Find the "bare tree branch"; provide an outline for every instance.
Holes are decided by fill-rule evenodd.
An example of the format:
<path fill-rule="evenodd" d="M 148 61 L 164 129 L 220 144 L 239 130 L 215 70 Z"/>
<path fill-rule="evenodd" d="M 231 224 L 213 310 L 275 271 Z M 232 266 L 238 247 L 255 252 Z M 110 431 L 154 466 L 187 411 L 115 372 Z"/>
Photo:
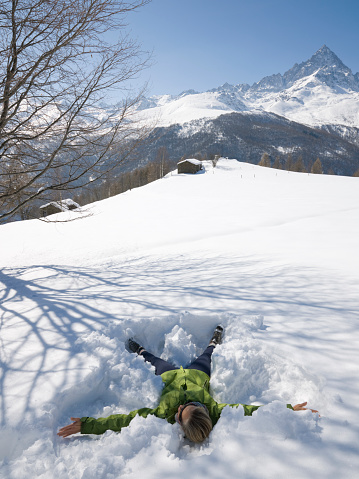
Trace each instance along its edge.
<path fill-rule="evenodd" d="M 35 199 L 44 197 L 47 192 L 78 188 L 102 178 L 106 173 L 115 169 L 148 134 L 148 129 L 134 121 L 134 110 L 142 96 L 142 92 L 131 99 L 124 99 L 116 107 L 102 108 L 101 103 L 110 94 L 123 98 L 129 80 L 134 78 L 148 64 L 148 56 L 125 32 L 127 14 L 150 2 L 150 0 L 125 1 L 117 0 L 0 0 L 0 221 L 6 221 Z M 117 42 L 108 41 L 114 34 L 118 37 Z"/>

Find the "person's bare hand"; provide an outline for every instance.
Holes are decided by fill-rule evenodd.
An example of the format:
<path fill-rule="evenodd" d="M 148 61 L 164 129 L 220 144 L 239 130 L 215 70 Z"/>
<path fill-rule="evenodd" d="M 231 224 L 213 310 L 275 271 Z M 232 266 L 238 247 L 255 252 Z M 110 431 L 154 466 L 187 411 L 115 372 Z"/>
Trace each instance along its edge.
<path fill-rule="evenodd" d="M 319 413 L 317 412 L 319 411 L 304 407 L 305 406 L 307 405 L 307 402 L 303 402 L 305 403 L 298 404 L 294 406 L 293 405 L 293 410 L 296 411 L 308 410 L 308 409 L 313 412 L 311 413 Z"/>
<path fill-rule="evenodd" d="M 65 438 L 73 434 L 75 434 L 81 432 L 81 422 L 80 418 L 75 418 L 71 417 L 71 420 L 74 421 L 72 424 L 62 427 L 57 434 L 58 435 Z"/>

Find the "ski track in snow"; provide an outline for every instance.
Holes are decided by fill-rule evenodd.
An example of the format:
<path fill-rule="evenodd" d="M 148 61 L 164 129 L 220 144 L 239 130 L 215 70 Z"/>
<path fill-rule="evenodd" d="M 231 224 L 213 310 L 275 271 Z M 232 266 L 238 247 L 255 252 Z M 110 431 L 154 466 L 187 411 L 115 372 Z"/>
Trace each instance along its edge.
<path fill-rule="evenodd" d="M 16 266 L 0 269 L 1 295 L 0 339 L 1 379 L 0 476 L 6 478 L 132 478 L 141 474 L 155 478 L 192 476 L 212 478 L 241 476 L 248 478 L 355 478 L 359 465 L 357 407 L 358 345 L 358 313 L 359 305 L 357 281 L 352 269 L 324 269 L 317 263 L 300 264 L 286 254 L 280 259 L 270 239 L 267 248 L 251 254 L 245 241 L 235 250 L 231 234 L 218 240 L 176 244 L 159 252 L 154 249 L 93 258 L 78 264 L 46 263 L 21 267 L 16 255 Z M 144 407 L 155 407 L 162 389 L 162 380 L 154 375 L 152 366 L 126 350 L 125 341 L 130 335 L 152 352 L 184 367 L 205 348 L 215 326 L 220 323 L 225 327 L 224 341 L 214 352 L 211 391 L 218 402 L 264 404 L 252 417 L 244 417 L 242 409 L 226 408 L 208 440 L 203 445 L 193 445 L 183 438 L 179 428 L 155 417 L 136 418 L 120 434 L 109 431 L 101 436 L 77 436 L 64 440 L 56 435 L 58 428 L 69 422 L 70 416 L 105 416 Z M 322 418 L 309 412 L 293 413 L 284 404 L 307 401 L 309 406 L 319 410 Z M 325 216 L 345 215 L 349 207 L 339 205 L 336 213 L 316 216 L 319 225 L 325 225 Z M 299 206 L 294 201 L 284 224 L 298 221 Z M 218 199 L 218 211 L 211 205 L 210 214 L 215 217 L 226 210 Z M 230 163 L 223 162 L 223 171 L 231 172 Z"/>

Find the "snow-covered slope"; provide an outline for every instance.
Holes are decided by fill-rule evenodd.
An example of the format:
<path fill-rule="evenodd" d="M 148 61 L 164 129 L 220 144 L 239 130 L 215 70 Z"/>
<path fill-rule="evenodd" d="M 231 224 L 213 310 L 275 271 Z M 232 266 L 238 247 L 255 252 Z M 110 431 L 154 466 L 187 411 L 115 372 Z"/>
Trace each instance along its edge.
<path fill-rule="evenodd" d="M 65 223 L 26 221 L 0 226 L 1 335 L 0 476 L 6 478 L 84 478 L 183 477 L 303 478 L 312 477 L 319 479 L 356 478 L 359 466 L 358 387 L 358 283 L 359 191 L 356 178 L 300 174 L 275 170 L 222 159 L 215 170 L 206 164 L 206 171 L 195 175 L 170 174 L 161 180 L 90 206 L 84 219 Z M 225 341 L 213 355 L 212 393 L 218 401 L 264 404 L 252 417 L 244 417 L 242 409 L 225 409 L 206 444 L 193 446 L 185 440 L 178 427 L 154 417 L 137 418 L 120 433 L 109 432 L 99 437 L 80 436 L 65 440 L 55 436 L 59 427 L 69 422 L 70 416 L 104 416 L 156 404 L 163 384 L 149 365 L 125 350 L 124 341 L 130 334 L 150 350 L 179 365 L 187 363 L 206 346 L 214 326 L 220 322 L 226 327 Z M 285 408 L 285 403 L 306 401 L 321 412 L 321 419 L 309 412 L 295 413 Z M 75 219 L 79 213 L 67 212 L 49 220 Z"/>
<path fill-rule="evenodd" d="M 354 75 L 329 48 L 324 45 L 307 61 L 293 67 L 283 75 L 277 74 L 265 78 L 251 86 L 247 85 L 231 85 L 227 84 L 205 93 L 198 93 L 193 91 L 185 92 L 177 97 L 166 95 L 154 97 L 143 102 L 141 107 L 143 115 L 147 118 L 157 118 L 159 126 L 168 126 L 175 123 L 181 124 L 202 118 L 212 118 L 227 112 L 238 111 L 250 111 L 263 110 L 281 115 L 291 120 L 314 126 L 329 124 L 359 127 L 359 85 L 358 74 Z"/>
<path fill-rule="evenodd" d="M 322 82 L 315 73 L 296 81 L 293 85 L 277 94 L 264 94 L 260 100 L 255 101 L 252 105 L 277 114 L 298 122 L 313 126 L 329 125 L 342 125 L 359 127 L 359 93 L 339 87 L 332 87 Z"/>
<path fill-rule="evenodd" d="M 236 111 L 221 100 L 221 94 L 218 92 L 206 92 L 204 93 L 193 93 L 181 95 L 178 97 L 173 97 L 168 95 L 160 96 L 150 109 L 146 108 L 141 110 L 141 117 L 151 120 L 155 120 L 157 126 L 169 126 L 176 123 L 183 124 L 194 120 L 198 120 L 204 118 L 215 118 L 223 114 Z M 143 104 L 147 105 L 147 101 Z"/>

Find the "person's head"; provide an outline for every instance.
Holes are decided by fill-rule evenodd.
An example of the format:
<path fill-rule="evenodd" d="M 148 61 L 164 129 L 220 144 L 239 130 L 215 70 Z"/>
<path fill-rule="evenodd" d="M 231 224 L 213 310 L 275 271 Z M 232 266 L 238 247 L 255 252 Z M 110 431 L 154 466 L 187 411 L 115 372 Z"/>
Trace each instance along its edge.
<path fill-rule="evenodd" d="M 191 402 L 184 405 L 179 405 L 178 412 L 176 415 L 176 420 L 181 426 L 186 437 L 190 440 L 197 443 L 204 441 L 209 435 L 213 427 L 212 422 L 207 409 L 206 406 L 198 402 Z"/>

